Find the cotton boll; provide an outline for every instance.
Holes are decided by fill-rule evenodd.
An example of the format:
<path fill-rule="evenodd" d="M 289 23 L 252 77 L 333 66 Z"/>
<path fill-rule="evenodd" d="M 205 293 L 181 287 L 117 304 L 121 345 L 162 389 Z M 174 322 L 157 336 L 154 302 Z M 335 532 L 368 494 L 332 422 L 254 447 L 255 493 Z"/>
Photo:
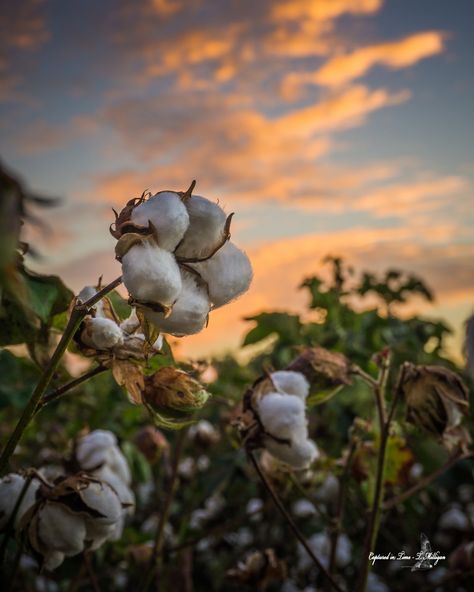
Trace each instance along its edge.
<path fill-rule="evenodd" d="M 304 403 L 298 398 L 289 395 L 277 393 L 269 393 L 261 398 L 258 403 L 258 413 L 266 431 L 275 436 L 281 438 L 291 438 L 296 429 L 306 426 L 305 410 Z"/>
<path fill-rule="evenodd" d="M 5 528 L 15 508 L 16 504 L 25 484 L 26 480 L 22 475 L 12 473 L 7 475 L 0 480 L 0 531 Z M 39 489 L 40 483 L 37 479 L 33 479 L 30 483 L 24 495 L 16 514 L 14 525 L 17 527 L 21 519 L 28 509 L 35 503 L 37 490 Z"/>
<path fill-rule="evenodd" d="M 37 515 L 37 534 L 42 548 L 35 549 L 43 554 L 48 551 L 58 551 L 68 556 L 72 556 L 81 552 L 84 548 L 84 543 L 86 536 L 86 529 L 84 516 L 72 512 L 62 504 L 48 501 L 42 506 Z"/>
<path fill-rule="evenodd" d="M 148 321 L 157 327 L 160 331 L 177 336 L 191 335 L 198 333 L 205 327 L 210 308 L 210 304 L 207 289 L 204 283 L 190 271 L 182 270 L 182 290 L 178 298 L 173 307 L 171 314 L 165 319 L 163 314 L 149 310 L 145 310 L 145 316 Z"/>
<path fill-rule="evenodd" d="M 316 513 L 316 509 L 314 505 L 309 500 L 305 499 L 298 499 L 292 506 L 292 511 L 294 515 L 300 518 L 307 518 L 314 515 Z"/>
<path fill-rule="evenodd" d="M 304 375 L 299 372 L 289 371 L 279 371 L 271 373 L 271 379 L 277 391 L 286 393 L 291 395 L 295 395 L 305 401 L 309 393 L 310 386 Z"/>
<path fill-rule="evenodd" d="M 135 505 L 135 497 L 133 492 L 123 480 L 108 466 L 104 466 L 93 473 L 94 476 L 110 486 L 118 498 L 122 506 L 125 506 L 128 513 L 132 513 Z"/>
<path fill-rule="evenodd" d="M 438 527 L 443 530 L 452 530 L 465 531 L 469 529 L 469 521 L 465 513 L 461 511 L 459 507 L 454 506 L 442 514 L 440 518 L 438 523 Z"/>
<path fill-rule="evenodd" d="M 103 465 L 107 460 L 107 451 L 109 448 L 117 445 L 117 438 L 112 432 L 105 430 L 95 430 L 80 439 L 77 443 L 75 451 L 76 458 L 81 468 L 86 471 L 93 470 Z"/>
<path fill-rule="evenodd" d="M 117 494 L 111 486 L 106 482 L 91 482 L 87 488 L 83 489 L 80 493 L 82 499 L 88 508 L 101 515 L 99 516 L 94 516 L 92 520 L 96 523 L 106 525 L 113 525 L 119 519 L 122 514 L 122 506 Z"/>
<path fill-rule="evenodd" d="M 173 255 L 169 252 L 155 245 L 149 241 L 144 241 L 131 247 L 127 253 L 122 257 L 122 275 L 124 284 L 132 297 L 139 301 L 158 303 L 164 306 L 172 306 L 177 299 L 182 289 L 182 282 L 179 268 Z"/>
<path fill-rule="evenodd" d="M 269 453 L 279 461 L 288 465 L 297 470 L 305 469 L 318 457 L 319 453 L 315 444 L 310 440 L 300 440 L 295 442 L 291 442 L 291 445 L 280 443 L 269 437 L 265 437 L 265 447 Z"/>
<path fill-rule="evenodd" d="M 150 221 L 156 230 L 157 240 L 160 247 L 172 252 L 182 239 L 189 225 L 189 217 L 188 212 L 183 202 L 178 193 L 169 191 L 163 191 L 158 193 L 132 210 L 131 221 L 136 224 L 147 227 Z"/>
<path fill-rule="evenodd" d="M 227 242 L 217 253 L 208 260 L 198 263 L 192 265 L 207 284 L 209 289 L 209 296 L 214 308 L 223 306 L 247 291 L 252 280 L 253 273 L 250 261 L 246 254 L 237 247 L 231 242 Z"/>
<path fill-rule="evenodd" d="M 53 571 L 62 564 L 65 558 L 65 554 L 61 552 L 57 551 L 50 551 L 45 555 L 42 568 L 48 571 Z"/>
<path fill-rule="evenodd" d="M 91 286 L 85 286 L 79 293 L 77 297 L 78 302 L 82 303 L 86 302 L 96 295 L 98 291 L 95 287 Z M 95 312 L 95 317 L 103 317 L 104 315 L 103 301 L 101 300 L 95 304 L 92 308 Z"/>
<path fill-rule="evenodd" d="M 84 344 L 97 350 L 107 350 L 119 345 L 123 344 L 123 333 L 119 326 L 111 319 L 97 317 L 97 318 L 86 319 L 85 323 L 85 327 L 81 335 L 81 339 Z"/>
<path fill-rule="evenodd" d="M 136 309 L 134 307 L 130 313 L 129 317 L 120 323 L 120 328 L 124 334 L 128 335 L 134 333 L 140 326 L 140 322 L 136 313 Z"/>
<path fill-rule="evenodd" d="M 223 241 L 226 222 L 226 214 L 218 204 L 200 196 L 193 195 L 184 202 L 189 215 L 189 226 L 181 243 L 176 250 L 176 255 L 180 257 L 191 258 L 204 258 L 210 256 L 215 248 Z"/>
<path fill-rule="evenodd" d="M 125 457 L 121 451 L 118 446 L 113 446 L 108 449 L 107 460 L 107 465 L 125 484 L 129 485 L 131 482 L 131 474 L 129 466 L 127 461 Z"/>

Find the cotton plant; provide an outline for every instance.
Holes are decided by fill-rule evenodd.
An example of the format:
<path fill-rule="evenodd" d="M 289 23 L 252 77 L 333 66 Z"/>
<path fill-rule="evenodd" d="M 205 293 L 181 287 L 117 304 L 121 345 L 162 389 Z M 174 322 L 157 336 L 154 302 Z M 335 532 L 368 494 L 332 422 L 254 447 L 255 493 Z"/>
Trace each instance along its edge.
<path fill-rule="evenodd" d="M 64 465 L 46 465 L 39 470 L 29 469 L 23 474 L 11 473 L 0 480 L 0 531 L 13 527 L 17 535 L 24 538 L 28 550 L 45 570 L 54 570 L 68 557 L 76 555 L 84 551 L 95 551 L 107 541 L 115 541 L 121 538 L 126 517 L 134 512 L 135 498 L 131 486 L 131 475 L 128 463 L 118 445 L 116 436 L 111 431 L 97 430 L 75 440 L 72 458 L 64 458 Z"/>
<path fill-rule="evenodd" d="M 179 337 L 198 333 L 206 327 L 210 311 L 230 302 L 248 290 L 252 277 L 252 269 L 248 256 L 234 244 L 229 242 L 232 213 L 228 217 L 218 204 L 204 197 L 192 194 L 195 181 L 186 192 L 160 191 L 154 195 L 146 194 L 129 202 L 116 218 L 111 232 L 117 240 L 116 255 L 122 266 L 122 279 L 147 335 L 153 335 L 161 332 Z"/>

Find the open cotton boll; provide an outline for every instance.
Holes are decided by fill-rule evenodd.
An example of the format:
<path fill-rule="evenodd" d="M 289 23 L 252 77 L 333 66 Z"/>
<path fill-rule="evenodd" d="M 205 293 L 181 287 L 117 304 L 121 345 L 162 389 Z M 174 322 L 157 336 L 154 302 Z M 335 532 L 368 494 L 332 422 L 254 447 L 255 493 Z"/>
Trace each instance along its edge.
<path fill-rule="evenodd" d="M 182 269 L 182 290 L 180 295 L 174 305 L 171 314 L 165 319 L 163 314 L 149 310 L 144 310 L 146 319 L 161 331 L 176 336 L 182 336 L 195 334 L 201 331 L 205 327 L 210 308 L 210 303 L 206 287 L 203 282 L 191 272 Z"/>
<path fill-rule="evenodd" d="M 158 303 L 165 306 L 171 306 L 177 300 L 182 288 L 181 274 L 177 262 L 172 254 L 148 241 L 144 241 L 131 247 L 127 253 L 122 257 L 122 274 L 123 282 L 132 297 L 140 301 Z"/>
<path fill-rule="evenodd" d="M 94 522 L 106 525 L 112 525 L 119 519 L 122 514 L 122 507 L 118 496 L 112 487 L 106 482 L 90 482 L 87 488 L 83 489 L 80 493 L 81 498 L 88 508 L 99 514 L 91 518 Z"/>
<path fill-rule="evenodd" d="M 271 373 L 271 379 L 274 385 L 277 390 L 291 395 L 295 395 L 305 401 L 309 393 L 310 386 L 304 375 L 299 372 L 289 371 L 279 371 Z"/>
<path fill-rule="evenodd" d="M 8 474 L 0 480 L 0 532 L 4 529 L 9 521 L 26 481 L 25 477 L 15 473 Z M 24 494 L 22 501 L 16 513 L 14 525 L 17 526 L 25 513 L 36 501 L 36 493 L 41 483 L 36 479 L 32 479 L 27 489 Z"/>
<path fill-rule="evenodd" d="M 73 512 L 61 503 L 47 501 L 41 508 L 36 516 L 37 523 L 36 534 L 41 546 L 35 550 L 46 556 L 48 551 L 58 551 L 68 556 L 73 556 L 83 551 L 86 534 L 86 529 L 84 516 Z M 31 536 L 29 540 L 33 543 Z"/>
<path fill-rule="evenodd" d="M 77 299 L 80 303 L 84 303 L 93 297 L 97 294 L 97 289 L 92 286 L 86 286 L 78 293 Z M 103 302 L 99 300 L 92 308 L 95 312 L 96 316 L 103 316 L 104 313 L 103 308 Z"/>
<path fill-rule="evenodd" d="M 247 291 L 252 280 L 253 273 L 250 261 L 246 254 L 237 247 L 232 242 L 227 242 L 219 251 L 208 260 L 191 265 L 201 276 L 208 286 L 209 290 L 209 296 L 214 308 L 223 306 Z"/>
<path fill-rule="evenodd" d="M 226 221 L 226 215 L 222 208 L 217 204 L 201 196 L 193 195 L 184 202 L 189 215 L 189 226 L 185 233 L 182 241 L 175 252 L 177 256 L 189 258 L 203 258 L 211 255 L 213 251 L 222 241 L 224 236 Z"/>
<path fill-rule="evenodd" d="M 112 472 L 114 472 L 124 483 L 129 484 L 131 483 L 131 474 L 129 466 L 127 461 L 124 455 L 116 444 L 115 446 L 109 448 L 107 453 L 107 457 L 106 466 L 108 466 Z"/>
<path fill-rule="evenodd" d="M 111 319 L 97 317 L 97 318 L 86 319 L 85 323 L 85 327 L 81 334 L 81 339 L 84 344 L 97 350 L 107 350 L 119 345 L 123 344 L 123 333 L 119 326 Z"/>
<path fill-rule="evenodd" d="M 259 416 L 267 432 L 277 437 L 284 438 L 291 438 L 296 430 L 301 429 L 306 427 L 305 409 L 304 404 L 299 398 L 284 394 L 276 393 L 269 393 L 261 398 L 258 403 L 258 410 Z"/>
<path fill-rule="evenodd" d="M 295 469 L 299 470 L 307 468 L 319 455 L 317 447 L 311 440 L 305 439 L 290 442 L 291 445 L 280 443 L 269 437 L 265 437 L 265 447 L 270 454 L 281 462 L 285 463 Z"/>
<path fill-rule="evenodd" d="M 65 554 L 58 551 L 49 551 L 44 558 L 43 566 L 42 566 L 44 570 L 50 571 L 54 570 L 62 564 L 65 558 Z"/>
<path fill-rule="evenodd" d="M 124 480 L 123 480 L 108 466 L 106 465 L 94 472 L 93 475 L 111 487 L 113 491 L 116 495 L 121 505 L 126 506 L 125 511 L 128 513 L 132 513 L 135 505 L 135 497 L 133 492 Z"/>
<path fill-rule="evenodd" d="M 156 230 L 156 235 L 157 241 L 160 247 L 169 251 L 174 251 L 179 242 L 181 241 L 189 225 L 189 217 L 188 212 L 181 198 L 178 193 L 169 191 L 162 191 L 153 196 L 146 201 L 134 208 L 131 215 L 131 221 L 136 224 L 147 227 L 150 221 Z"/>
<path fill-rule="evenodd" d="M 75 451 L 75 455 L 81 469 L 86 471 L 90 471 L 100 467 L 107 462 L 107 452 L 109 448 L 117 445 L 117 438 L 113 433 L 107 430 L 96 430 L 79 439 L 76 445 Z"/>

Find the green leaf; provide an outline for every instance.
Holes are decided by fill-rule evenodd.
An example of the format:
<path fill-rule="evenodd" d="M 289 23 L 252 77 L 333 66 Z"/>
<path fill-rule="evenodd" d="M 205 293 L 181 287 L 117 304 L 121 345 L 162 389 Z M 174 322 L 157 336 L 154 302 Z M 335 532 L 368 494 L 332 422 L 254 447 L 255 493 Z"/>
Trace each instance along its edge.
<path fill-rule="evenodd" d="M 128 441 L 124 441 L 121 446 L 123 452 L 131 469 L 132 475 L 135 482 L 143 483 L 149 481 L 152 477 L 152 473 L 150 465 L 144 456 L 132 442 Z"/>
<path fill-rule="evenodd" d="M 0 375 L 2 379 L 0 383 L 0 406 L 13 406 L 17 408 L 22 408 L 28 399 L 39 376 L 38 370 L 28 359 L 17 357 L 8 351 L 5 350 L 0 352 Z"/>
<path fill-rule="evenodd" d="M 44 276 L 35 274 L 25 270 L 25 277 L 29 291 L 29 305 L 33 311 L 43 323 L 48 324 L 53 316 L 67 310 L 74 296 L 74 294 L 69 290 L 58 276 Z"/>
<path fill-rule="evenodd" d="M 307 405 L 309 408 L 314 407 L 326 402 L 336 395 L 345 385 L 340 385 L 335 388 L 326 390 L 318 391 L 320 392 L 310 394 L 307 399 Z"/>
<path fill-rule="evenodd" d="M 112 303 L 114 310 L 118 316 L 120 320 L 124 320 L 130 316 L 132 309 L 132 307 L 128 304 L 127 300 L 122 297 L 116 290 L 114 290 L 108 294 L 108 297 Z"/>
<path fill-rule="evenodd" d="M 282 341 L 293 343 L 298 343 L 300 338 L 302 326 L 299 316 L 286 313 L 275 312 L 271 313 L 262 313 L 253 317 L 248 317 L 244 319 L 247 321 L 256 321 L 257 325 L 245 336 L 243 346 L 257 343 L 269 336 L 276 333 Z"/>

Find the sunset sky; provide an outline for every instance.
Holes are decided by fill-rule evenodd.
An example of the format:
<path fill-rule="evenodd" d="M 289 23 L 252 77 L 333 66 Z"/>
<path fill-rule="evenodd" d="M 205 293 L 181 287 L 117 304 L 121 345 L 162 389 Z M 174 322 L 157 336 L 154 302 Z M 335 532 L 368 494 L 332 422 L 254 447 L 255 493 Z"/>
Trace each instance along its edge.
<path fill-rule="evenodd" d="M 195 357 L 236 347 L 247 326 L 241 319 L 262 310 L 304 310 L 305 294 L 296 289 L 304 276 L 320 271 L 325 254 L 339 254 L 359 268 L 379 270 L 394 266 L 421 274 L 438 295 L 435 304 L 424 309 L 426 316 L 444 316 L 457 330 L 458 353 L 462 321 L 474 311 L 474 152 L 473 1 L 469 0 L 226 0 L 71 0 L 3 1 L 0 19 L 0 60 L 1 158 L 37 191 L 64 197 L 63 206 L 48 212 L 48 235 L 34 238 L 46 259 L 35 267 L 61 274 L 76 291 L 102 274 L 107 282 L 119 274 L 108 229 L 115 209 L 145 190 L 186 189 L 192 179 L 197 179 L 196 193 L 219 200 L 227 212 L 235 211 L 233 238 L 248 251 L 255 269 L 255 281 L 248 295 L 211 315 L 209 328 L 198 336 L 180 340 L 180 350 Z"/>

